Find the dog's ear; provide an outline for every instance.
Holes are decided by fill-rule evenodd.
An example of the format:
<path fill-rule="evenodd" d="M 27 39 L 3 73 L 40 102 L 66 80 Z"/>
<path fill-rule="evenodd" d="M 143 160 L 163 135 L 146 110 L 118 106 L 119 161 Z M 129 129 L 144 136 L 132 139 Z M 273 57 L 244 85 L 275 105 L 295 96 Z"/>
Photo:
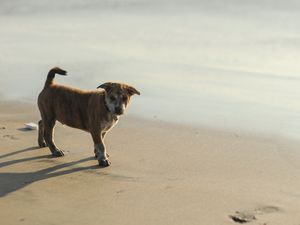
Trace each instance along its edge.
<path fill-rule="evenodd" d="M 113 85 L 113 83 L 111 82 L 107 82 L 103 84 L 101 84 L 101 85 L 97 87 L 97 89 L 100 88 L 104 89 L 106 92 L 109 92 L 111 89 Z"/>
<path fill-rule="evenodd" d="M 127 86 L 126 88 L 128 92 L 130 95 L 134 95 L 135 94 L 140 95 L 140 92 L 138 90 L 131 86 Z"/>

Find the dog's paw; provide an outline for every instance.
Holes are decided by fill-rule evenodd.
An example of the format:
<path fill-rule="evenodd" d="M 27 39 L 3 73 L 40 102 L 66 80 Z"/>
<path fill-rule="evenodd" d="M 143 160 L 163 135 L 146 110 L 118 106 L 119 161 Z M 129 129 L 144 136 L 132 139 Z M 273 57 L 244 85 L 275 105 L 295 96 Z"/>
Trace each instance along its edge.
<path fill-rule="evenodd" d="M 40 142 L 38 143 L 40 148 L 42 148 L 47 147 L 47 146 L 46 142 Z"/>
<path fill-rule="evenodd" d="M 107 159 L 102 159 L 98 160 L 98 162 L 100 167 L 106 167 L 110 166 L 111 162 Z"/>
<path fill-rule="evenodd" d="M 52 154 L 54 157 L 60 157 L 64 156 L 64 152 L 60 150 L 55 150 L 57 151 L 53 151 Z"/>

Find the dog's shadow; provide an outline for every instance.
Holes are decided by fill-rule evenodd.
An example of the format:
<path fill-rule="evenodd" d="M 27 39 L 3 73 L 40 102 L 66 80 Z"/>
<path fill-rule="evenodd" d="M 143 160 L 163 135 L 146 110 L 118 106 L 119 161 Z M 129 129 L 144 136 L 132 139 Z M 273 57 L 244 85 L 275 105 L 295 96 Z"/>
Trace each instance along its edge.
<path fill-rule="evenodd" d="M 87 161 L 94 160 L 94 157 L 89 157 L 77 161 L 69 162 L 57 165 L 51 166 L 50 167 L 33 172 L 16 173 L 12 172 L 13 173 L 5 172 L 0 172 L 0 197 L 3 197 L 8 194 L 23 188 L 32 183 L 43 180 L 51 178 L 65 175 L 85 170 L 96 169 L 100 169 L 100 167 L 96 165 L 90 166 L 77 166 L 79 164 Z M 43 156 L 38 156 L 19 159 L 0 162 L 0 169 L 14 164 L 23 163 L 30 161 L 39 161 L 45 159 L 53 158 L 52 156 L 47 155 Z M 3 155 L 0 155 L 0 159 L 2 159 L 14 155 L 37 149 L 37 147 L 30 147 L 32 148 L 27 148 Z M 73 166 L 77 165 L 76 167 Z"/>

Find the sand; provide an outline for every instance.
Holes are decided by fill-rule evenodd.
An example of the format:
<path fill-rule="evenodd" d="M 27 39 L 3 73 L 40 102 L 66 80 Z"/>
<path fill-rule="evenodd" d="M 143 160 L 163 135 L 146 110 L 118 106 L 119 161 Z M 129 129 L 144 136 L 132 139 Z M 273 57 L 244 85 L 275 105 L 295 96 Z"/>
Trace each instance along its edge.
<path fill-rule="evenodd" d="M 0 4 L 1 48 L 0 60 L 0 224 L 57 225 L 71 224 L 140 225 L 173 225 L 182 224 L 218 225 L 244 223 L 263 225 L 300 225 L 300 153 L 299 149 L 300 117 L 299 38 L 300 2 L 295 0 L 253 1 L 185 0 L 114 0 L 106 1 L 84 0 L 46 1 L 32 0 L 1 0 Z M 54 66 L 59 66 L 68 71 L 69 77 L 56 77 L 57 83 L 90 90 L 107 81 L 118 81 L 128 83 L 141 91 L 142 95 L 135 98 L 127 114 L 108 136 L 106 142 L 112 163 L 110 168 L 99 168 L 93 156 L 93 146 L 90 134 L 57 124 L 56 142 L 67 154 L 62 158 L 52 158 L 47 148 L 37 149 L 37 132 L 24 130 L 24 123 L 39 121 L 39 115 L 34 102 L 44 83 L 47 71 Z M 15 100 L 10 102 L 2 99 Z"/>
<path fill-rule="evenodd" d="M 135 224 L 156 225 L 203 224 L 208 225 L 225 224 L 237 224 L 250 221 L 249 224 L 300 225 L 300 155 L 297 142 L 276 137 L 263 137 L 217 130 L 166 123 L 157 119 L 147 120 L 126 115 L 107 137 L 106 142 L 112 165 L 106 168 L 99 168 L 94 158 L 92 141 L 88 133 L 57 124 L 56 133 L 56 142 L 67 154 L 62 158 L 52 158 L 47 148 L 37 149 L 37 132 L 22 129 L 26 122 L 37 122 L 39 118 L 36 106 L 25 103 L 1 101 L 0 106 L 0 210 L 1 224 L 9 225 L 16 224 L 82 225 L 99 224 L 114 225 Z"/>

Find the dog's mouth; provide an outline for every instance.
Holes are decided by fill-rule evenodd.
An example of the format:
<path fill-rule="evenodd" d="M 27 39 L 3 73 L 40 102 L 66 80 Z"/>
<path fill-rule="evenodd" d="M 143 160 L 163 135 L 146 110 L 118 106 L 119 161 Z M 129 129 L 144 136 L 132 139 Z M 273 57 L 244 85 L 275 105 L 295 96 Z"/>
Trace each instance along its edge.
<path fill-rule="evenodd" d="M 114 114 L 119 116 L 124 114 L 124 112 L 114 112 L 116 113 Z"/>

